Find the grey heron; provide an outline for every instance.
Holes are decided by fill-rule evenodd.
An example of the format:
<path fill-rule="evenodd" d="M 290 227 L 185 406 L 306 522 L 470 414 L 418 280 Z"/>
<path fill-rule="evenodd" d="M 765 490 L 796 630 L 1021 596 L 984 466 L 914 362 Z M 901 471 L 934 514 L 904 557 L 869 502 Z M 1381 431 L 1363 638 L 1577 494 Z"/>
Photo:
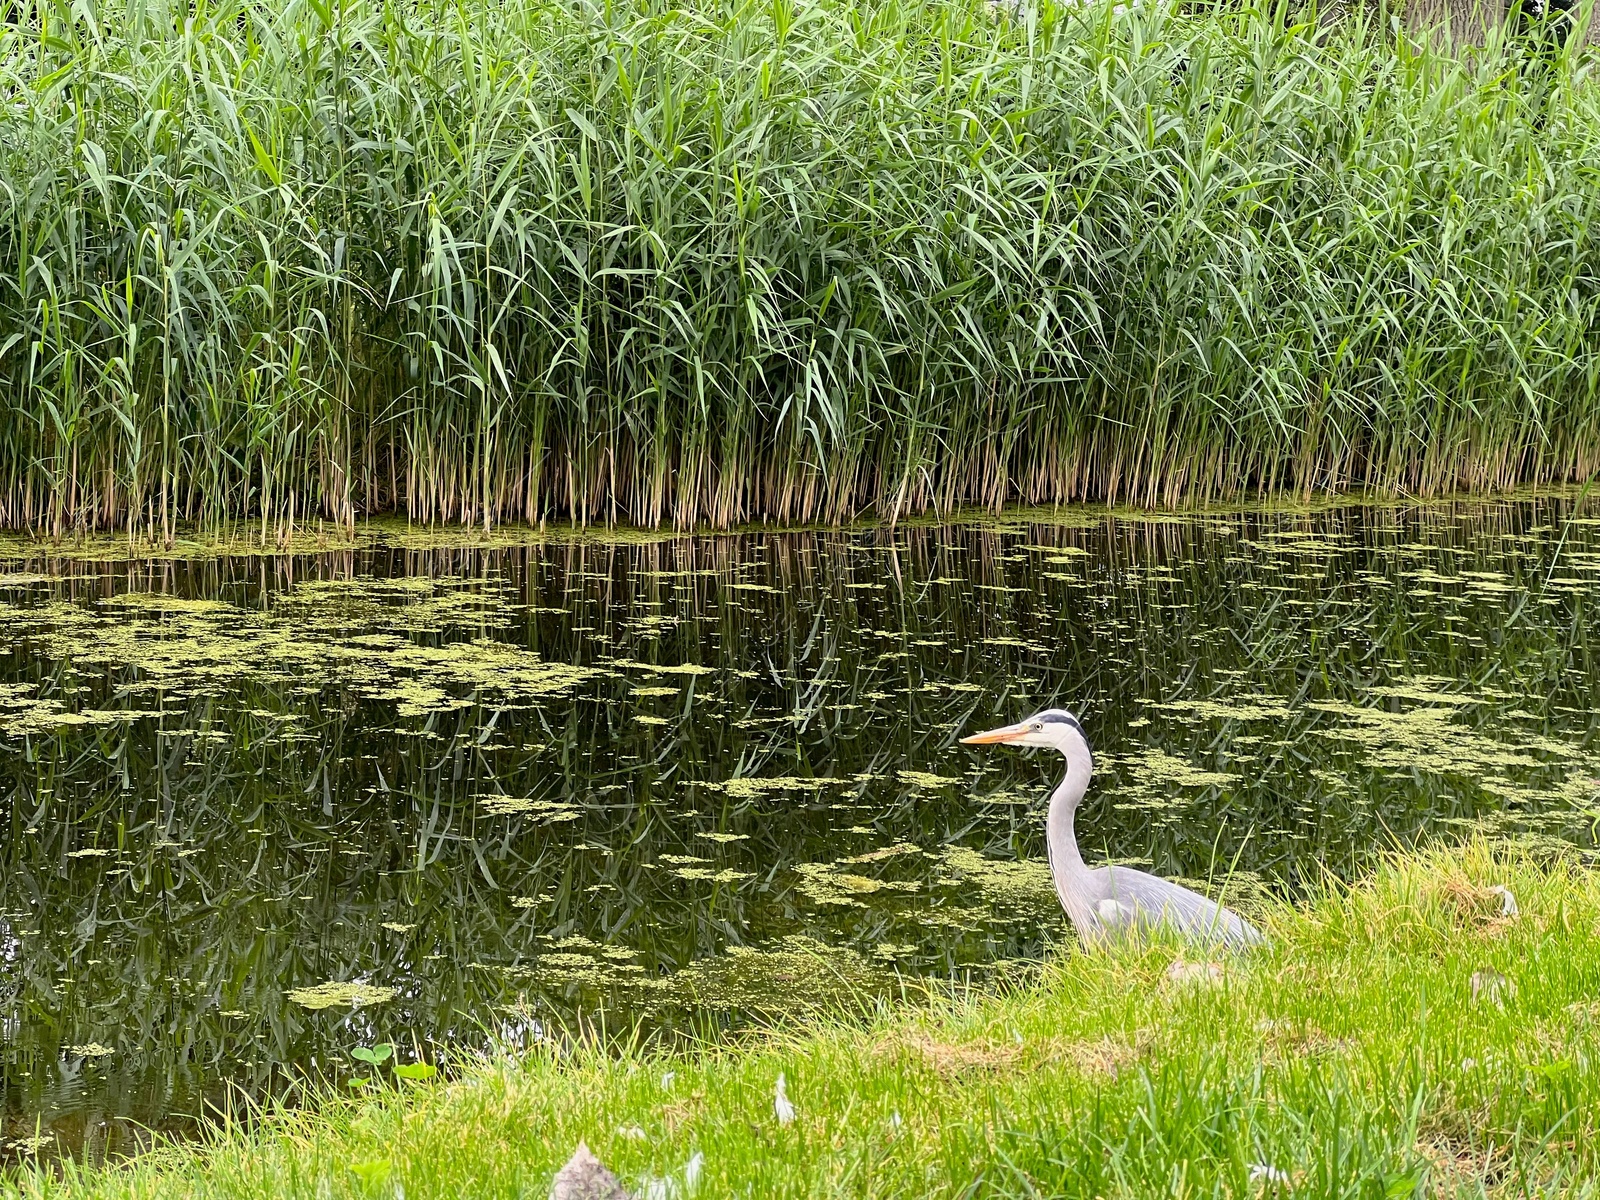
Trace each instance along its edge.
<path fill-rule="evenodd" d="M 1262 942 L 1262 935 L 1236 913 L 1187 888 L 1134 869 L 1117 866 L 1090 868 L 1083 862 L 1075 836 L 1074 819 L 1093 772 L 1093 754 L 1081 723 L 1070 711 L 1048 708 L 1022 721 L 962 738 L 962 743 L 978 745 L 1001 744 L 1055 749 L 1066 759 L 1066 774 L 1050 797 L 1046 828 L 1049 859 L 1056 890 L 1062 905 L 1081 937 L 1089 943 L 1128 933 L 1167 927 L 1190 943 L 1236 950 Z"/>

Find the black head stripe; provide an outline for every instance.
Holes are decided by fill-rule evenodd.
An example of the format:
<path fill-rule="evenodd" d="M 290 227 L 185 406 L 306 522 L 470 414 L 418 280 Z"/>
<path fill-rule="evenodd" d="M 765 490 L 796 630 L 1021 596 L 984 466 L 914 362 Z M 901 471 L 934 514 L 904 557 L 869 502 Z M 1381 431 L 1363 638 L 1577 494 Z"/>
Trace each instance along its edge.
<path fill-rule="evenodd" d="M 1081 729 L 1081 725 L 1075 715 L 1069 711 L 1062 709 L 1050 709 L 1039 712 L 1031 719 L 1044 723 L 1059 723 L 1068 724 Z"/>
<path fill-rule="evenodd" d="M 1031 720 L 1046 724 L 1063 724 L 1072 728 L 1083 738 L 1086 745 L 1090 745 L 1087 734 L 1078 718 L 1072 712 L 1062 709 L 1049 709 L 1036 714 Z"/>

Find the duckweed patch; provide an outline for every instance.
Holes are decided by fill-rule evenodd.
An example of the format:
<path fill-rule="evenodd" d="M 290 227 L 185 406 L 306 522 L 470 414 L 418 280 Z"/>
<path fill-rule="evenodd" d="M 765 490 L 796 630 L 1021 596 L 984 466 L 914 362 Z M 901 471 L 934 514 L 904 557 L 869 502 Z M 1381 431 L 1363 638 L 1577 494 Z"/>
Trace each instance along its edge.
<path fill-rule="evenodd" d="M 841 781 L 828 777 L 807 777 L 786 776 L 769 778 L 735 778 L 713 783 L 704 783 L 699 785 L 708 789 L 721 791 L 734 800 L 747 800 L 758 799 L 778 793 L 791 793 L 816 791 Z"/>
<path fill-rule="evenodd" d="M 672 976 L 665 989 L 677 1004 L 712 1011 L 740 1010 L 771 1015 L 798 1014 L 822 1009 L 855 1008 L 865 999 L 882 994 L 892 986 L 892 976 L 852 950 L 831 946 L 806 935 L 790 935 L 771 948 L 732 947 L 725 956 L 698 960 Z"/>
<path fill-rule="evenodd" d="M 290 1002 L 312 1011 L 320 1011 L 332 1008 L 355 1008 L 386 1003 L 394 999 L 398 993 L 396 989 L 360 982 L 326 981 L 308 987 L 292 989 L 286 993 Z"/>
<path fill-rule="evenodd" d="M 159 594 L 122 594 L 96 608 L 57 601 L 26 609 L 0 604 L 0 633 L 80 676 L 108 670 L 123 673 L 122 695 L 159 695 L 167 704 L 201 696 L 221 696 L 246 685 L 279 684 L 292 696 L 314 694 L 331 685 L 389 708 L 400 718 L 418 718 L 475 705 L 486 698 L 503 705 L 562 695 L 604 674 L 596 668 L 548 661 L 527 649 L 481 636 L 430 646 L 405 636 L 503 624 L 500 604 L 427 581 L 354 580 L 300 584 L 288 590 L 264 612 L 252 612 L 218 601 L 196 601 Z M 4 731 L 23 735 L 71 725 L 104 724 L 161 714 L 153 709 L 72 709 L 52 695 L 28 696 L 13 688 L 0 696 L 0 705 L 15 712 L 3 724 Z"/>
<path fill-rule="evenodd" d="M 940 882 L 968 894 L 975 891 L 982 900 L 1013 915 L 1056 911 L 1059 906 L 1048 862 L 1036 860 L 1009 861 L 991 858 L 970 847 L 952 846 L 945 849 L 941 857 L 945 873 Z"/>

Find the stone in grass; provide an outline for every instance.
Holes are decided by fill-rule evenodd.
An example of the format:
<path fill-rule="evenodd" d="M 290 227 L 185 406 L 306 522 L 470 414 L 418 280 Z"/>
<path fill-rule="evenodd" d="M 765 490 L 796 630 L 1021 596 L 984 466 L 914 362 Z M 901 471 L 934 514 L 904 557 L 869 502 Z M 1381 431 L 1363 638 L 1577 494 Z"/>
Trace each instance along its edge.
<path fill-rule="evenodd" d="M 1473 973 L 1470 978 L 1471 999 L 1475 1002 L 1482 1000 L 1504 1009 L 1506 999 L 1515 996 L 1516 990 L 1514 982 L 1504 975 L 1491 970 L 1481 970 Z"/>
<path fill-rule="evenodd" d="M 573 1155 L 553 1179 L 550 1200 L 632 1200 L 631 1195 L 621 1185 L 619 1181 L 592 1153 L 584 1142 L 580 1142 Z"/>
<path fill-rule="evenodd" d="M 1226 974 L 1221 963 L 1215 962 L 1190 962 L 1179 959 L 1171 963 L 1166 973 L 1166 977 L 1170 982 L 1178 984 L 1210 985 L 1222 982 Z"/>

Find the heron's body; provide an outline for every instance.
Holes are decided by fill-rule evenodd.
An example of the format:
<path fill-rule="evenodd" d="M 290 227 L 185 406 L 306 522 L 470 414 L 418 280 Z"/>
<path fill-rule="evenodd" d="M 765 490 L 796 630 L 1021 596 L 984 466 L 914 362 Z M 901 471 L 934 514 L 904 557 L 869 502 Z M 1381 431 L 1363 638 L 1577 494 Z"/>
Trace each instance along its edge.
<path fill-rule="evenodd" d="M 1135 869 L 1113 866 L 1090 868 L 1083 862 L 1075 836 L 1074 817 L 1092 776 L 1093 762 L 1087 738 L 1075 717 L 1061 710 L 1046 710 L 1023 722 L 962 740 L 979 744 L 1004 743 L 1056 748 L 1068 763 L 1065 776 L 1051 796 L 1046 829 L 1050 863 L 1057 894 L 1072 923 L 1086 941 L 1099 941 L 1127 934 L 1165 928 L 1195 943 L 1239 949 L 1262 941 L 1260 933 L 1238 915 L 1194 891 Z"/>

